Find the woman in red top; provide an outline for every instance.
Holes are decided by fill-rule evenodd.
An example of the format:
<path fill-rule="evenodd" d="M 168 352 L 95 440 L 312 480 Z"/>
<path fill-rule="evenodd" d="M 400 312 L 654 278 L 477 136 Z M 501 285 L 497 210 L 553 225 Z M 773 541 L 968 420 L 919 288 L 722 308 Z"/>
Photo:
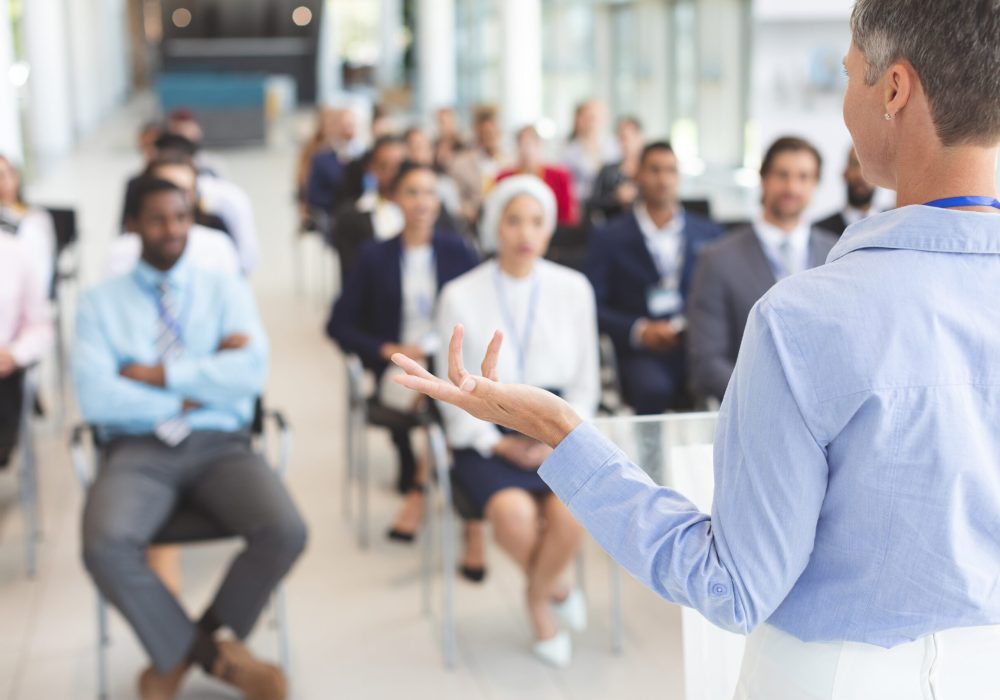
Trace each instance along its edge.
<path fill-rule="evenodd" d="M 529 125 L 520 129 L 516 134 L 518 158 L 514 168 L 502 171 L 497 177 L 497 181 L 518 174 L 529 174 L 537 176 L 547 184 L 555 196 L 557 207 L 557 223 L 558 227 L 575 226 L 579 223 L 579 206 L 574 193 L 573 180 L 569 171 L 557 166 L 547 165 L 544 161 L 543 142 L 535 127 Z"/>

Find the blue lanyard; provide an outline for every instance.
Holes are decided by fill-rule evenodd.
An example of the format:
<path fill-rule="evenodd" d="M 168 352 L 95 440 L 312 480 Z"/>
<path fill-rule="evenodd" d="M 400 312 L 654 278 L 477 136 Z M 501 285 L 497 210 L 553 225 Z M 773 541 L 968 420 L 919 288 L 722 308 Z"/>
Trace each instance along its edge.
<path fill-rule="evenodd" d="M 529 300 L 528 310 L 523 333 L 519 333 L 516 323 L 508 303 L 506 294 L 504 290 L 502 276 L 499 266 L 495 268 L 495 281 L 500 309 L 503 316 L 504 325 L 509 328 L 517 357 L 518 373 L 518 383 L 525 383 L 526 355 L 533 329 L 539 298 L 540 284 L 537 271 L 533 273 L 533 283 Z"/>
<path fill-rule="evenodd" d="M 944 209 L 958 207 L 990 207 L 1000 209 L 1000 200 L 990 197 L 972 196 L 957 197 L 940 199 L 929 202 L 924 205 L 925 206 Z"/>

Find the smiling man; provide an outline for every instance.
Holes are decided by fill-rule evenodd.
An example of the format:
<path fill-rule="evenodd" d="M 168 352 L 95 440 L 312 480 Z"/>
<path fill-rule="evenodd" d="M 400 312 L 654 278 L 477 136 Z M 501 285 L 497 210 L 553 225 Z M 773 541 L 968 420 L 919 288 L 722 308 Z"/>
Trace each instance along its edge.
<path fill-rule="evenodd" d="M 252 451 L 249 430 L 255 399 L 262 391 L 267 372 L 268 344 L 248 286 L 236 277 L 192 266 L 185 253 L 194 213 L 188 193 L 169 181 L 147 178 L 138 181 L 128 215 L 129 227 L 142 238 L 142 260 L 132 272 L 110 279 L 85 294 L 80 302 L 72 369 L 84 420 L 96 426 L 104 444 L 102 465 L 88 493 L 83 520 L 83 559 L 100 592 L 127 618 L 154 663 L 139 679 L 142 700 L 168 700 L 175 697 L 187 671 L 196 663 L 252 700 L 280 700 L 286 696 L 286 681 L 278 667 L 255 660 L 239 640 L 248 635 L 273 590 L 303 551 L 306 527 L 277 475 Z M 145 550 L 182 500 L 246 541 L 245 548 L 232 563 L 213 601 L 199 621 L 193 621 L 146 563 Z M 218 633 L 227 627 L 235 638 L 225 639 Z"/>
<path fill-rule="evenodd" d="M 755 303 L 777 282 L 791 275 L 823 264 L 837 240 L 832 234 L 810 225 L 804 217 L 818 183 L 822 167 L 821 155 L 813 145 L 799 138 L 785 137 L 774 142 L 764 157 L 761 170 L 762 210 L 755 223 L 704 249 L 695 271 L 689 303 L 689 361 L 691 386 L 698 397 L 722 399 L 734 369 L 746 324 Z"/>

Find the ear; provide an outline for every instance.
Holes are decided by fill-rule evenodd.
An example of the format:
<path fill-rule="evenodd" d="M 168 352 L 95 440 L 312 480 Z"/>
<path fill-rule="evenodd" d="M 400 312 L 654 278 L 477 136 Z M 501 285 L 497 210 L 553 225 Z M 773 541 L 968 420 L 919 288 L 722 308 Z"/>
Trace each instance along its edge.
<path fill-rule="evenodd" d="M 916 87 L 917 77 L 915 69 L 909 61 L 901 60 L 890 67 L 887 71 L 884 86 L 883 102 L 887 113 L 893 117 L 899 114 L 908 104 Z"/>

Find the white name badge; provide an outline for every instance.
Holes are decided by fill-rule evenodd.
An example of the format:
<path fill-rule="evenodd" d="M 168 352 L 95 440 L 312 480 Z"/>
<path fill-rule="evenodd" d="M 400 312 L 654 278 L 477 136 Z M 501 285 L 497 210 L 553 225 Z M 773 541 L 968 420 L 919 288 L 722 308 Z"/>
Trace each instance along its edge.
<path fill-rule="evenodd" d="M 671 289 L 658 286 L 650 289 L 647 295 L 647 305 L 648 313 L 653 317 L 659 317 L 672 316 L 680 313 L 683 308 L 683 300 L 680 293 L 677 289 Z"/>

